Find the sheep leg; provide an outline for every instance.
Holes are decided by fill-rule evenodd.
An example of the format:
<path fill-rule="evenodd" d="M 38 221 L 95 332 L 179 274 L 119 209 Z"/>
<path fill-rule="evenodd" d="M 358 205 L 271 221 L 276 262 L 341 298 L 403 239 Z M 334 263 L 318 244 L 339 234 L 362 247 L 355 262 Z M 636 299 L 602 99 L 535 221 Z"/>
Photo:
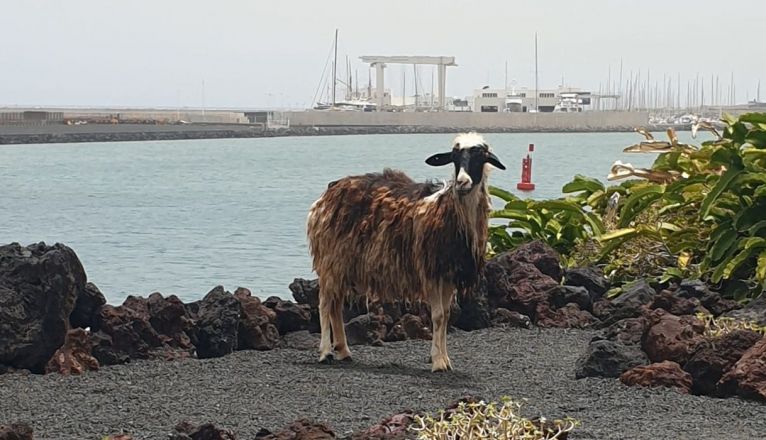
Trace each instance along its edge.
<path fill-rule="evenodd" d="M 447 361 L 446 354 L 443 350 L 445 345 L 442 342 L 442 333 L 446 330 L 445 323 L 445 316 L 442 299 L 442 293 L 441 289 L 434 289 L 430 299 L 431 315 L 433 326 L 433 333 L 431 353 L 432 367 L 432 372 L 445 371 L 449 369 Z"/>
<path fill-rule="evenodd" d="M 441 336 L 442 350 L 443 354 L 448 370 L 453 370 L 451 361 L 448 355 L 447 342 L 447 330 L 449 325 L 451 310 L 451 306 L 454 296 L 454 291 L 451 289 L 443 289 L 441 297 L 443 312 L 445 316 L 444 320 L 443 333 Z"/>
<path fill-rule="evenodd" d="M 351 360 L 351 353 L 348 347 L 343 319 L 343 301 L 334 301 L 331 308 L 331 324 L 335 354 L 337 359 L 349 361 Z"/>
<path fill-rule="evenodd" d="M 320 355 L 319 360 L 320 363 L 329 363 L 333 360 L 331 337 L 331 312 L 330 308 L 331 302 L 330 295 L 320 293 L 319 306 L 320 322 L 321 336 L 319 348 Z"/>

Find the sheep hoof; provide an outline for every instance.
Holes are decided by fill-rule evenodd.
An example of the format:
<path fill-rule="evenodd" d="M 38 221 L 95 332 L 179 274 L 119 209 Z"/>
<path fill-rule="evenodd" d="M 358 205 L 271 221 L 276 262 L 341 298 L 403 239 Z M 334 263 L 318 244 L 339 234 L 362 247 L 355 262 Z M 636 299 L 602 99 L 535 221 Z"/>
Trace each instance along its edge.
<path fill-rule="evenodd" d="M 334 363 L 334 357 L 332 353 L 321 356 L 318 362 L 321 364 L 330 365 Z"/>
<path fill-rule="evenodd" d="M 340 357 L 339 362 L 344 363 L 353 363 L 353 360 L 351 356 L 346 356 L 348 357 L 341 358 Z"/>

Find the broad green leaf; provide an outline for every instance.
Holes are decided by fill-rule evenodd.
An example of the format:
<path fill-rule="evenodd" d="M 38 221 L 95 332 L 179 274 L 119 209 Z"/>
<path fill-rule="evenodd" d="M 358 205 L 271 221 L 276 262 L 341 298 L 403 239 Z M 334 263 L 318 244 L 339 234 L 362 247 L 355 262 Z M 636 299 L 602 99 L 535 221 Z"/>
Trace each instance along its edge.
<path fill-rule="evenodd" d="M 713 262 L 721 261 L 720 260 L 728 250 L 734 246 L 736 242 L 737 232 L 733 229 L 726 229 L 723 233 L 717 240 L 713 242 L 712 248 L 710 252 L 710 256 Z"/>
<path fill-rule="evenodd" d="M 742 122 L 758 124 L 766 124 L 766 113 L 747 113 L 743 114 L 739 117 L 739 121 Z"/>
<path fill-rule="evenodd" d="M 603 191 L 605 188 L 603 183 L 596 179 L 577 174 L 579 175 L 575 175 L 574 180 L 564 185 L 562 189 L 562 193 L 569 193 L 583 191 L 587 191 L 591 193 L 598 191 Z"/>
<path fill-rule="evenodd" d="M 605 242 L 622 238 L 629 238 L 637 233 L 637 228 L 623 228 L 619 229 L 605 233 L 598 237 L 598 241 Z"/>
<path fill-rule="evenodd" d="M 766 282 L 766 251 L 763 251 L 758 257 L 756 269 L 756 277 L 758 281 L 762 283 Z"/>
<path fill-rule="evenodd" d="M 712 205 L 729 186 L 742 171 L 741 165 L 740 167 L 733 167 L 727 170 L 720 178 L 715 186 L 705 198 L 702 203 L 701 208 L 701 217 L 704 218 L 709 214 Z"/>
<path fill-rule="evenodd" d="M 493 186 L 489 186 L 489 191 L 490 195 L 497 197 L 505 201 L 517 200 L 519 198 L 513 194 L 508 191 Z"/>

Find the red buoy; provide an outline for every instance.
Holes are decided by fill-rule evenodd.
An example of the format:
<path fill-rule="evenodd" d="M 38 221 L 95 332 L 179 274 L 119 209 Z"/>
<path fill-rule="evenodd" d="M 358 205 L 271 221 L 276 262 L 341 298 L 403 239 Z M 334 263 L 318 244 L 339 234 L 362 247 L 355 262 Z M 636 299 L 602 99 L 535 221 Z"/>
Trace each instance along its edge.
<path fill-rule="evenodd" d="M 526 157 L 522 159 L 522 166 L 521 181 L 517 185 L 517 189 L 523 191 L 530 191 L 535 189 L 535 184 L 531 182 L 532 170 L 532 159 L 528 153 Z M 529 144 L 528 152 L 534 152 L 534 144 Z"/>

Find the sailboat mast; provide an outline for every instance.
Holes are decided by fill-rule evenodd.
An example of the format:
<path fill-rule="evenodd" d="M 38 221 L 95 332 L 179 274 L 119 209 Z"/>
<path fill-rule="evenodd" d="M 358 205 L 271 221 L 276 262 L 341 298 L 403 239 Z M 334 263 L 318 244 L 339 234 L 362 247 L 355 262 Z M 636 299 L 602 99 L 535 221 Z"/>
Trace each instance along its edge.
<path fill-rule="evenodd" d="M 538 48 L 537 33 L 535 33 L 535 111 L 539 113 L 539 85 L 538 64 Z"/>
<path fill-rule="evenodd" d="M 332 105 L 334 108 L 336 101 L 336 90 L 337 68 L 337 48 L 338 32 L 337 28 L 335 32 L 334 47 L 334 52 L 332 74 L 332 90 L 331 95 L 332 101 Z"/>

